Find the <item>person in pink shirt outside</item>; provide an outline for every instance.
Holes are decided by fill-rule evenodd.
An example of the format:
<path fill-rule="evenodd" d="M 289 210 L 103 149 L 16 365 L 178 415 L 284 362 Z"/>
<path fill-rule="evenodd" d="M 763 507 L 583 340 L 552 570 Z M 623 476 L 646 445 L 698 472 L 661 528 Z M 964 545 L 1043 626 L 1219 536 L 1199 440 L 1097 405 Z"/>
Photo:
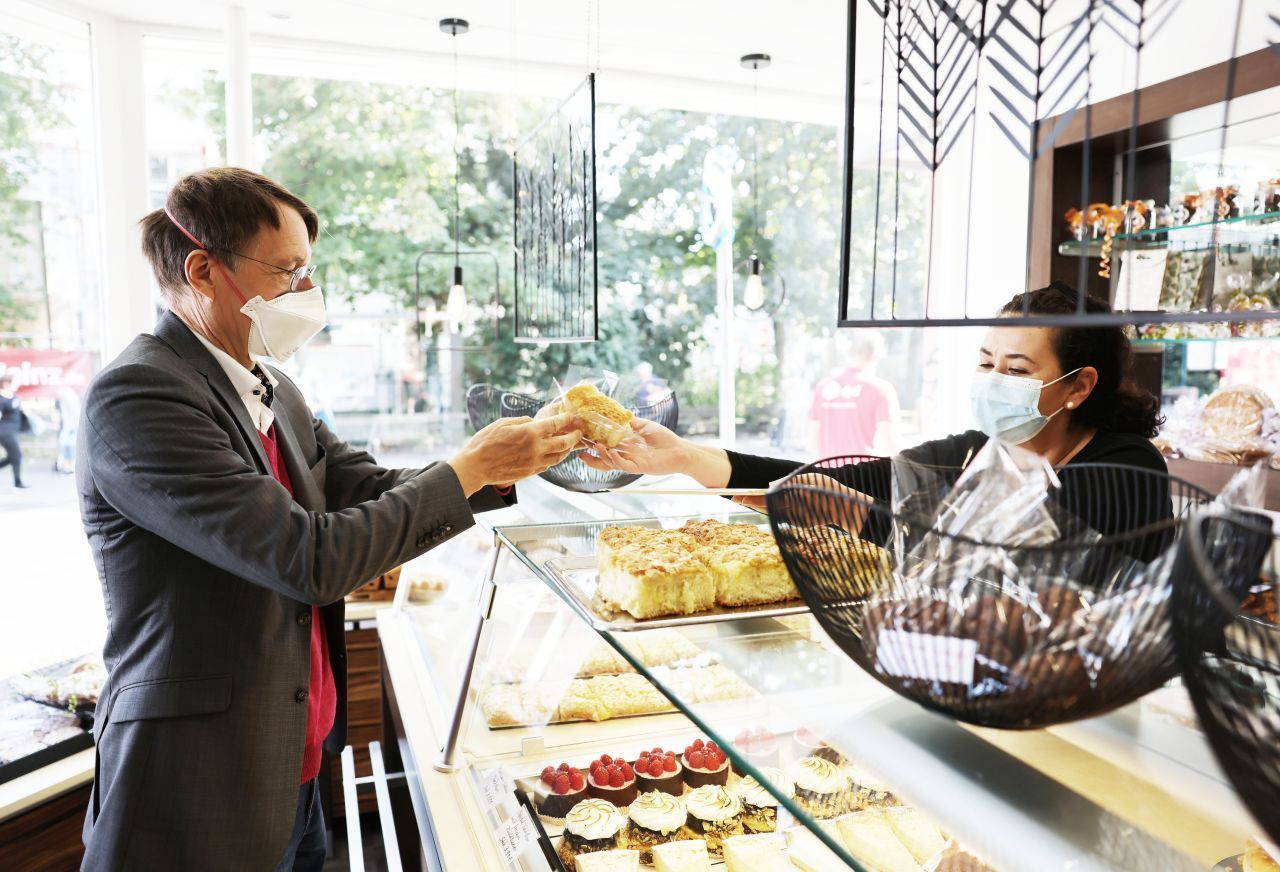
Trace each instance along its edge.
<path fill-rule="evenodd" d="M 862 454 L 888 456 L 895 451 L 899 404 L 897 393 L 892 384 L 876 375 L 876 368 L 885 351 L 884 340 L 876 330 L 857 330 L 850 338 L 849 366 L 837 373 L 822 379 L 815 388 L 809 416 L 809 448 L 815 458 Z"/>

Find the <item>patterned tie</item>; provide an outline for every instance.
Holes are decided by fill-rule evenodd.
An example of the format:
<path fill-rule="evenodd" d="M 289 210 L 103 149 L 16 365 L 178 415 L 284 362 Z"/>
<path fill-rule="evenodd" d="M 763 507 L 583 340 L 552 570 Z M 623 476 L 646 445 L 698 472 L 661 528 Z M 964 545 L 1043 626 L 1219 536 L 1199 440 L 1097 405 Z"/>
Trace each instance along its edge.
<path fill-rule="evenodd" d="M 262 401 L 265 407 L 270 408 L 273 402 L 274 392 L 273 386 L 260 366 L 255 364 L 252 372 L 259 379 L 263 386 L 263 394 Z"/>

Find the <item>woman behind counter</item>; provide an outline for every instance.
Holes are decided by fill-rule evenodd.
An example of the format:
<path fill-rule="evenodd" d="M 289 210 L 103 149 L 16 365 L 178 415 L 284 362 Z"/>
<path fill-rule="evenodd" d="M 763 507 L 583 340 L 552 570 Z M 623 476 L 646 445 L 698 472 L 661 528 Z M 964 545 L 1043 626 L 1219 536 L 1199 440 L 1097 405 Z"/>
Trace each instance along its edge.
<path fill-rule="evenodd" d="M 1098 533 L 1109 534 L 1135 529 L 1172 516 L 1167 483 L 1137 489 L 1126 495 L 1082 492 L 1088 483 L 1069 474 L 1071 464 L 1114 464 L 1165 473 L 1165 460 L 1150 441 L 1162 422 L 1157 398 L 1137 387 L 1132 380 L 1132 350 L 1122 327 L 1052 327 L 1011 325 L 989 329 L 978 353 L 970 401 L 978 428 L 902 451 L 907 460 L 945 467 L 963 467 L 992 436 L 1029 449 L 1063 470 L 1061 501 Z M 685 473 L 707 488 L 763 488 L 804 465 L 797 461 L 752 456 L 687 441 L 653 422 L 637 419 L 632 424 L 649 449 L 631 452 L 599 448 L 595 457 L 584 451 L 583 461 L 597 469 L 656 474 Z M 1078 306 L 1078 293 L 1057 281 L 1048 287 L 1017 295 L 1000 310 L 1002 316 L 1075 314 Z M 888 460 L 858 465 L 850 484 L 877 500 L 887 500 L 890 494 L 879 492 L 891 476 L 876 473 L 875 466 Z M 1108 304 L 1086 297 L 1086 313 L 1110 313 Z M 746 498 L 740 502 L 763 509 L 762 498 Z"/>

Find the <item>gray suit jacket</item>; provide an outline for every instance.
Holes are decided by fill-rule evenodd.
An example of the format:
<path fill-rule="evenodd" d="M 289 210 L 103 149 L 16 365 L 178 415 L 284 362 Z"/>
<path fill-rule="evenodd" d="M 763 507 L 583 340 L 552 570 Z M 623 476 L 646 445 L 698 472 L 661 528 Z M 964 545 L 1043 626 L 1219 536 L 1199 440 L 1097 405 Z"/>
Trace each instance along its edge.
<path fill-rule="evenodd" d="M 175 315 L 165 314 L 152 335 L 141 335 L 96 378 L 87 395 L 79 435 L 78 487 L 82 519 L 103 585 L 109 628 L 103 656 L 110 674 L 97 705 L 95 785 L 84 829 L 85 869 L 271 870 L 283 855 L 295 818 L 306 726 L 311 604 L 322 606 L 338 695 L 337 719 L 325 746 L 333 753 L 345 742 L 345 654 L 342 598 L 361 584 L 463 531 L 473 523 L 472 511 L 501 507 L 505 502 L 488 488 L 469 502 L 447 463 L 418 470 L 386 470 L 315 421 L 296 387 L 281 374 L 273 405 L 277 435 L 294 490 L 294 498 L 275 480 L 255 428 L 221 367 Z"/>

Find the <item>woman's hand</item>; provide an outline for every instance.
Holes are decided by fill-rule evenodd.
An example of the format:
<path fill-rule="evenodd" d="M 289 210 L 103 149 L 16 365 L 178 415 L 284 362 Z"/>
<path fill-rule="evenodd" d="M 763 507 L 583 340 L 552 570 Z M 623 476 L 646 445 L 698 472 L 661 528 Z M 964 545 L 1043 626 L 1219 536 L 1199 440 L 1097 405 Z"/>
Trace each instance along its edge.
<path fill-rule="evenodd" d="M 647 419 L 633 418 L 629 424 L 636 435 L 613 448 L 597 443 L 590 443 L 590 452 L 584 451 L 580 456 L 583 462 L 595 469 L 605 471 L 615 470 L 633 474 L 664 475 L 687 471 L 689 463 L 689 443 L 661 425 Z"/>
<path fill-rule="evenodd" d="M 871 496 L 841 484 L 834 478 L 818 473 L 806 473 L 790 480 L 788 485 L 797 485 L 820 489 L 822 491 L 797 490 L 787 498 L 794 509 L 803 512 L 808 526 L 837 526 L 856 536 L 860 534 L 874 500 Z M 767 513 L 764 497 L 754 496 L 734 497 L 734 502 L 763 513 Z"/>

